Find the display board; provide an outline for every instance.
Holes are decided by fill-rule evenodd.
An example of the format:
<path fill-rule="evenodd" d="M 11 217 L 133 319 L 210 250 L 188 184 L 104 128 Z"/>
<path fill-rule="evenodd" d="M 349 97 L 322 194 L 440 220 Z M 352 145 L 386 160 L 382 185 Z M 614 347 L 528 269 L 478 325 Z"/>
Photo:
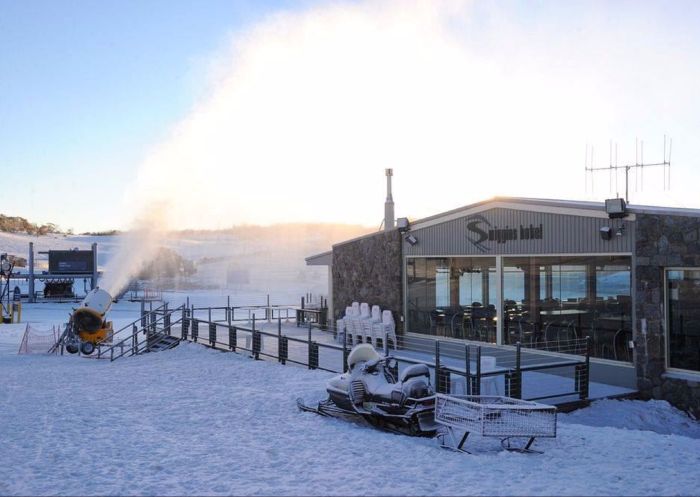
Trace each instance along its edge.
<path fill-rule="evenodd" d="M 49 250 L 49 272 L 52 274 L 92 274 L 94 267 L 93 251 L 89 250 Z"/>

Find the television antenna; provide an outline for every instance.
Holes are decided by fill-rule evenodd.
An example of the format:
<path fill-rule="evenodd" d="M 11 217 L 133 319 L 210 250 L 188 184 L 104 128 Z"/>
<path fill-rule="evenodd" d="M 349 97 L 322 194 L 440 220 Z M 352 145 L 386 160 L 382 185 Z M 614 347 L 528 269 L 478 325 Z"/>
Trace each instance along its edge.
<path fill-rule="evenodd" d="M 617 191 L 617 183 L 618 171 L 624 170 L 625 176 L 625 202 L 629 204 L 629 174 L 631 170 L 639 171 L 642 180 L 635 174 L 635 188 L 641 183 L 643 187 L 644 175 L 644 168 L 663 166 L 663 183 L 664 191 L 670 190 L 670 172 L 671 162 L 672 140 L 664 135 L 663 148 L 663 160 L 660 162 L 648 163 L 644 163 L 644 140 L 635 140 L 635 163 L 619 165 L 618 162 L 617 143 L 610 142 L 610 154 L 609 165 L 606 167 L 594 167 L 594 147 L 586 145 L 585 168 L 586 174 L 590 173 L 591 179 L 591 191 L 593 191 L 593 174 L 597 172 L 608 171 L 610 175 L 610 187 L 612 190 L 612 184 L 613 172 L 615 176 L 615 187 Z M 586 188 L 589 182 L 586 179 Z"/>

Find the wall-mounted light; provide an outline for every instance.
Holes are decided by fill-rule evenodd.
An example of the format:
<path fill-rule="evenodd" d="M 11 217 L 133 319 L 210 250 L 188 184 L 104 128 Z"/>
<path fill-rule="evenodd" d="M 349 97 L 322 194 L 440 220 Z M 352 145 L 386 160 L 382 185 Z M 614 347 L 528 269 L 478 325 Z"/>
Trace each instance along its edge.
<path fill-rule="evenodd" d="M 600 228 L 599 233 L 600 231 L 600 236 L 602 240 L 610 240 L 612 235 L 612 228 L 608 226 L 605 226 Z"/>
<path fill-rule="evenodd" d="M 418 239 L 414 236 L 411 234 L 410 234 L 405 237 L 405 241 L 409 243 L 412 246 L 416 245 L 418 243 Z"/>
<path fill-rule="evenodd" d="M 627 208 L 625 200 L 621 198 L 617 198 L 613 199 L 605 199 L 605 208 L 606 212 L 611 219 L 616 218 L 622 218 L 627 216 Z"/>
<path fill-rule="evenodd" d="M 408 230 L 409 228 L 409 222 L 408 218 L 404 217 L 396 219 L 396 225 L 399 230 L 403 232 Z"/>

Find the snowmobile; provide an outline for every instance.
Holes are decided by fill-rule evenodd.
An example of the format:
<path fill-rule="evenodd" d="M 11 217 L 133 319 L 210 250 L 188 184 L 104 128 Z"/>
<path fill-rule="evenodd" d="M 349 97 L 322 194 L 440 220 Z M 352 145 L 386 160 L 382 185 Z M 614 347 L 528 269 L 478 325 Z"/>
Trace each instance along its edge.
<path fill-rule="evenodd" d="M 296 400 L 300 410 L 327 416 L 355 418 L 362 419 L 371 425 L 382 429 L 414 436 L 434 437 L 438 427 L 434 420 L 435 394 L 430 384 L 429 368 L 423 364 L 411 365 L 404 370 L 398 379 L 398 368 L 396 358 L 380 356 L 370 344 L 358 344 L 350 353 L 347 360 L 349 371 L 333 378 L 328 381 L 326 387 L 329 397 L 319 403 L 316 407 L 305 405 L 302 399 Z"/>

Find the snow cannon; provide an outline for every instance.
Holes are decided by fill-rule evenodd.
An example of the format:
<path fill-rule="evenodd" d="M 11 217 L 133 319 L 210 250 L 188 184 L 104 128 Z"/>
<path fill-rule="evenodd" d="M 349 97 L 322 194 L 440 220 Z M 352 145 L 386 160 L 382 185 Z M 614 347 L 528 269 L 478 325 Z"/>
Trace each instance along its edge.
<path fill-rule="evenodd" d="M 105 317 L 110 308 L 113 300 L 111 295 L 106 291 L 98 287 L 89 292 L 78 308 L 74 309 L 71 319 L 72 323 L 73 333 L 76 339 L 66 347 L 69 353 L 76 353 L 79 348 L 82 353 L 88 355 L 94 351 L 97 344 L 106 341 L 109 337 L 112 331 L 112 323 L 106 320 Z"/>

